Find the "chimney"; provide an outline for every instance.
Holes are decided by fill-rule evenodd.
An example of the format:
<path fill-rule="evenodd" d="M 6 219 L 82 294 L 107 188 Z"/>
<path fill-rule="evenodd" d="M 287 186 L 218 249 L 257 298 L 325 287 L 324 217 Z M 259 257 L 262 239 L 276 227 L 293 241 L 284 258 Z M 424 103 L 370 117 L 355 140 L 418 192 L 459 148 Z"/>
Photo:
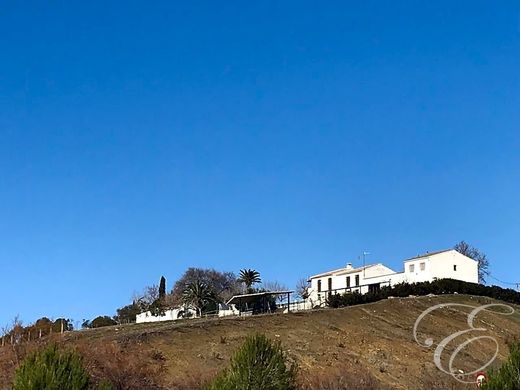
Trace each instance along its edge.
<path fill-rule="evenodd" d="M 346 268 L 348 270 L 353 269 L 353 267 L 352 263 L 347 263 Z"/>

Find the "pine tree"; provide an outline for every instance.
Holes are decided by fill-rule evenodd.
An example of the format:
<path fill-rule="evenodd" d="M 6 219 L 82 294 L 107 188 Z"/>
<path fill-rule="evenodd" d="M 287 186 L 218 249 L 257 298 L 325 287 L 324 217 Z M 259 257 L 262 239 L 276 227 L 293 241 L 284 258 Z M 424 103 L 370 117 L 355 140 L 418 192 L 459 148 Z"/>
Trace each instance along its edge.
<path fill-rule="evenodd" d="M 489 381 L 481 388 L 485 390 L 520 390 L 520 342 L 516 342 L 511 345 L 510 356 L 506 362 L 497 370 L 491 372 Z"/>
<path fill-rule="evenodd" d="M 50 345 L 44 349 L 37 351 L 26 358 L 16 372 L 13 385 L 13 390 L 34 390 L 49 389 L 72 390 L 86 390 L 90 388 L 90 379 L 88 374 L 83 365 L 82 357 L 72 350 L 61 350 L 55 345 Z"/>
<path fill-rule="evenodd" d="M 210 383 L 206 390 L 234 390 L 238 389 L 259 390 L 296 390 L 296 375 L 297 367 L 293 364 L 289 364 L 287 357 L 283 351 L 279 342 L 273 342 L 263 335 L 258 334 L 247 337 L 244 343 L 234 355 L 231 360 L 231 364 L 229 368 L 225 370 Z"/>

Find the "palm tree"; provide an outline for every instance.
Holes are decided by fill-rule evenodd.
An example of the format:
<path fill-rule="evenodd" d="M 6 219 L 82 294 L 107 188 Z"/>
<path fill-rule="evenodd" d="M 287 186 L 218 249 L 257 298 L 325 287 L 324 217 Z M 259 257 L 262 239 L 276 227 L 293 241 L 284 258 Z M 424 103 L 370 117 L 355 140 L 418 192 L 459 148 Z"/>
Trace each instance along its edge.
<path fill-rule="evenodd" d="M 195 281 L 188 284 L 185 288 L 182 295 L 182 300 L 185 305 L 193 306 L 196 310 L 199 317 L 202 313 L 202 309 L 210 302 L 215 298 L 213 293 L 209 287 L 204 283 L 200 281 Z"/>
<path fill-rule="evenodd" d="M 260 274 L 256 270 L 248 269 L 244 269 L 240 270 L 240 275 L 238 279 L 239 282 L 244 283 L 248 291 L 250 291 L 253 284 L 262 282 L 261 281 Z"/>

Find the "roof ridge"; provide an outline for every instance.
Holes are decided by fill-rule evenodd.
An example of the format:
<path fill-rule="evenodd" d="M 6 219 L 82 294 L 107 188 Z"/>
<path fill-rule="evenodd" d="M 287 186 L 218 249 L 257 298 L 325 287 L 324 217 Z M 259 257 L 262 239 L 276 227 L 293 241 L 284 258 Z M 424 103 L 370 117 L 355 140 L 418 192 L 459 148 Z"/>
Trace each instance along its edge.
<path fill-rule="evenodd" d="M 310 276 L 309 279 L 331 275 L 338 273 L 341 273 L 346 271 L 350 272 L 354 272 L 357 270 L 362 270 L 371 267 L 379 265 L 383 265 L 384 264 L 380 262 L 378 263 L 368 264 L 364 266 L 350 268 L 344 267 L 337 269 L 317 274 Z"/>
<path fill-rule="evenodd" d="M 449 249 L 447 249 L 430 252 L 427 252 L 423 254 L 419 254 L 416 256 L 411 257 L 404 260 L 405 261 L 431 256 L 451 251 L 456 249 L 451 248 Z"/>

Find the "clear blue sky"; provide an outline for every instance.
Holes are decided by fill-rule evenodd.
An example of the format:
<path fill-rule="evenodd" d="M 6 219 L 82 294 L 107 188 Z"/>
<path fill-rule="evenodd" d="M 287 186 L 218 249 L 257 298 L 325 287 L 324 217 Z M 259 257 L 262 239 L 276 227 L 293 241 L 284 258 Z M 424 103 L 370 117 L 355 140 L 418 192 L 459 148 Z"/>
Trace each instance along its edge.
<path fill-rule="evenodd" d="M 66 316 L 78 320 L 108 313 L 129 302 L 133 292 L 166 276 L 169 287 L 189 265 L 235 271 L 243 267 L 258 269 L 265 280 L 277 280 L 291 287 L 300 278 L 354 261 L 364 249 L 370 251 L 369 261 L 381 261 L 401 270 L 403 259 L 421 252 L 447 248 L 463 239 L 487 252 L 495 277 L 508 281 L 520 281 L 518 245 L 520 230 L 520 3 L 511 1 L 377 2 L 311 2 L 302 0 L 245 2 L 66 2 L 40 3 L 3 2 L 0 11 L 0 260 L 2 267 L 0 325 L 19 314 L 26 323 L 42 316 Z"/>

